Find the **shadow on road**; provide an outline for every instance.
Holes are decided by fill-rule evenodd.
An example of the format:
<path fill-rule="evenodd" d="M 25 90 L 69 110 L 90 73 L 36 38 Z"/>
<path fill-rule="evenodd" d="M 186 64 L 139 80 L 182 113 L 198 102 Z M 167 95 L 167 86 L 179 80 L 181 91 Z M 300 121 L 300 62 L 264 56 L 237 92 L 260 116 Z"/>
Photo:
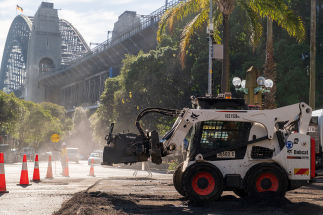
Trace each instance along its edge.
<path fill-rule="evenodd" d="M 9 192 L 4 192 L 6 193 L 0 193 L 0 197 L 6 194 L 7 193 Z"/>

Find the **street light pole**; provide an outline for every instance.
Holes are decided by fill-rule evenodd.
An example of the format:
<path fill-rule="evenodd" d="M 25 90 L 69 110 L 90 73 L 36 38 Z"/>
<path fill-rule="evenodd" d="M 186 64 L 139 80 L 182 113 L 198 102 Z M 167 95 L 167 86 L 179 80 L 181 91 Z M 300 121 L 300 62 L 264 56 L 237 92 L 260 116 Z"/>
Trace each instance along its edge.
<path fill-rule="evenodd" d="M 213 28 L 213 22 L 212 17 L 213 11 L 212 4 L 212 0 L 210 0 L 210 4 L 209 19 L 209 55 L 208 72 L 208 95 L 211 96 L 212 96 L 212 49 L 213 44 L 212 40 Z"/>

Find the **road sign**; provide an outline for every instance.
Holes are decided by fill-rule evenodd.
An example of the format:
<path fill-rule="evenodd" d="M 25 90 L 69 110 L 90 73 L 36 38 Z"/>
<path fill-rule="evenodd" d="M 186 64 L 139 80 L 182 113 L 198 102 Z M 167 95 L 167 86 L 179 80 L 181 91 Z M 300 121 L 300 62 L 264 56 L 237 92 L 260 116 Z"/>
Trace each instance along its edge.
<path fill-rule="evenodd" d="M 58 134 L 54 134 L 51 136 L 51 140 L 54 144 L 55 143 L 59 142 L 60 138 Z"/>
<path fill-rule="evenodd" d="M 223 60 L 223 45 L 217 44 L 213 44 L 213 59 Z"/>

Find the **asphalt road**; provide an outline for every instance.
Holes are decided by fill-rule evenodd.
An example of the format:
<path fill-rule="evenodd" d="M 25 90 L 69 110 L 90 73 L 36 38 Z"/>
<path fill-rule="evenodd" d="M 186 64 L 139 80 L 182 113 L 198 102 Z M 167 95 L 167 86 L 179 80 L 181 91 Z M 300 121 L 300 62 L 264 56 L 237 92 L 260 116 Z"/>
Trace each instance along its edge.
<path fill-rule="evenodd" d="M 242 215 L 258 214 L 279 215 L 293 214 L 300 215 L 308 214 L 313 215 L 323 215 L 323 184 L 313 184 L 287 193 L 286 198 L 278 202 L 250 202 L 240 198 L 231 192 L 224 192 L 220 200 L 207 205 L 199 206 L 192 205 L 184 198 L 179 195 L 175 190 L 172 184 L 172 174 L 165 174 L 153 173 L 151 178 L 146 171 L 138 171 L 136 178 L 133 174 L 135 170 L 123 169 L 98 165 L 94 166 L 96 177 L 92 177 L 88 176 L 90 167 L 88 166 L 87 161 L 81 161 L 79 165 L 70 161 L 69 165 L 70 177 L 63 177 L 60 175 L 61 171 L 61 165 L 57 161 L 55 170 L 55 163 L 53 162 L 54 179 L 45 179 L 47 167 L 47 162 L 40 162 L 41 183 L 35 183 L 31 182 L 31 186 L 25 187 L 17 186 L 20 178 L 21 167 L 21 163 L 11 164 L 6 164 L 5 168 L 7 187 L 8 193 L 0 195 L 0 215 L 33 215 L 44 214 L 49 215 L 56 211 L 55 215 L 70 214 L 82 215 L 89 214 L 165 214 L 169 215 L 176 214 L 205 214 Z M 33 163 L 28 163 L 29 177 L 31 180 L 33 169 Z"/>
<path fill-rule="evenodd" d="M 111 177 L 132 177 L 134 171 L 130 170 L 96 165 L 94 167 L 96 177 L 88 176 L 90 167 L 88 166 L 87 161 L 80 161 L 79 165 L 70 161 L 69 166 L 70 177 L 64 177 L 60 175 L 61 171 L 61 167 L 60 162 L 53 162 L 53 169 L 54 179 L 45 179 L 47 168 L 47 162 L 40 162 L 40 171 L 41 183 L 35 183 L 31 182 L 30 186 L 26 187 L 16 186 L 19 183 L 22 163 L 9 164 L 5 164 L 5 171 L 7 190 L 10 192 L 0 195 L 0 215 L 25 215 L 30 214 L 34 215 L 41 214 L 51 214 L 60 208 L 62 203 L 72 197 L 74 193 L 85 190 L 99 180 Z M 28 161 L 28 168 L 29 178 L 32 179 L 34 163 Z M 139 172 L 138 175 L 147 176 L 147 172 Z M 154 172 L 154 176 L 163 175 L 155 173 Z"/>

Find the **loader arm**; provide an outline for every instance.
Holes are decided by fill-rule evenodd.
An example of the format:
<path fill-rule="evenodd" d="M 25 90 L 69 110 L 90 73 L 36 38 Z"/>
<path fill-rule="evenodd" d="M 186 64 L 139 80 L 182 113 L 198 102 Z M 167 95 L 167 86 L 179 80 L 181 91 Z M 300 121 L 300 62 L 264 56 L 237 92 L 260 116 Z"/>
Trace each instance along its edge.
<path fill-rule="evenodd" d="M 231 110 L 209 109 L 184 109 L 181 115 L 177 119 L 173 126 L 171 136 L 163 142 L 164 150 L 171 151 L 177 148 L 182 144 L 184 139 L 192 126 L 196 123 L 209 120 L 224 121 L 255 122 L 262 124 L 266 128 L 268 139 L 273 139 L 274 135 L 277 130 L 277 126 L 281 123 L 287 126 L 294 124 L 298 127 L 297 133 L 306 134 L 310 122 L 312 109 L 306 103 L 298 103 L 296 104 L 287 106 L 280 108 L 269 110 Z"/>

